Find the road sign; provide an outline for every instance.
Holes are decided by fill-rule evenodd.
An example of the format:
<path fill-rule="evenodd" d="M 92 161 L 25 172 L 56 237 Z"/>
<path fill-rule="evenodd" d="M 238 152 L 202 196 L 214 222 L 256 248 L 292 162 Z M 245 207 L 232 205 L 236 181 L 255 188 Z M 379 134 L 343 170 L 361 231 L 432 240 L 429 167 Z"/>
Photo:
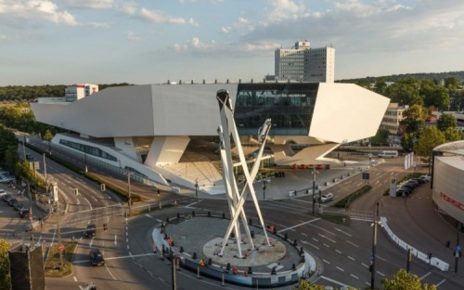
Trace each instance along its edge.
<path fill-rule="evenodd" d="M 58 246 L 58 250 L 61 252 L 63 252 L 65 248 L 66 247 L 62 244 L 59 244 Z"/>

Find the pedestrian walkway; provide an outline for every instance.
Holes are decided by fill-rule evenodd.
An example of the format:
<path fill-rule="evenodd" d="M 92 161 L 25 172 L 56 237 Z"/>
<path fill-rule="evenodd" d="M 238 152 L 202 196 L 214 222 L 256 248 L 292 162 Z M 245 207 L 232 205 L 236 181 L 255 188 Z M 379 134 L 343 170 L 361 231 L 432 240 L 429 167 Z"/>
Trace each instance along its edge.
<path fill-rule="evenodd" d="M 393 232 L 401 239 L 423 252 L 439 258 L 450 264 L 450 272 L 454 272 L 455 259 L 453 255 L 453 251 L 458 234 L 461 242 L 464 240 L 464 236 L 462 232 L 458 233 L 455 227 L 443 218 L 439 213 L 433 202 L 430 184 L 426 183 L 416 189 L 409 198 L 395 197 L 397 198 L 385 197 L 381 199 L 381 215 L 387 217 L 389 225 Z M 455 278 L 464 279 L 464 272 L 462 269 Z M 464 264 L 460 260 L 461 270 Z"/>

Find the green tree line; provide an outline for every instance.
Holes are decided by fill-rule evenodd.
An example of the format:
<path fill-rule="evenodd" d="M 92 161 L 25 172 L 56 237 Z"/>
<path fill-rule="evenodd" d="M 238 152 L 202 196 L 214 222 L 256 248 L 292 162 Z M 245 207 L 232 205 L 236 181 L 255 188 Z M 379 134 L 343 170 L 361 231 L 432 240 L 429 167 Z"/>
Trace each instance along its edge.
<path fill-rule="evenodd" d="M 64 97 L 66 85 L 38 85 L 36 86 L 6 86 L 0 87 L 0 101 L 31 101 L 41 97 Z M 131 85 L 128 83 L 113 83 L 111 84 L 99 84 L 99 89 L 101 90 L 108 87 L 117 86 L 124 86 Z"/>

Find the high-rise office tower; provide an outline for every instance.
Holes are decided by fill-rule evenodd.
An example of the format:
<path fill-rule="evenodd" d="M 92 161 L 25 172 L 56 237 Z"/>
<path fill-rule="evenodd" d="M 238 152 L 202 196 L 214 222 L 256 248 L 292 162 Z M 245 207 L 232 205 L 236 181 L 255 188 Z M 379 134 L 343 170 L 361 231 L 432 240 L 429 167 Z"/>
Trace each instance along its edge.
<path fill-rule="evenodd" d="M 335 66 L 335 50 L 333 47 L 311 48 L 309 41 L 299 41 L 291 48 L 280 48 L 275 51 L 275 76 L 280 80 L 306 81 L 311 82 L 334 82 Z"/>

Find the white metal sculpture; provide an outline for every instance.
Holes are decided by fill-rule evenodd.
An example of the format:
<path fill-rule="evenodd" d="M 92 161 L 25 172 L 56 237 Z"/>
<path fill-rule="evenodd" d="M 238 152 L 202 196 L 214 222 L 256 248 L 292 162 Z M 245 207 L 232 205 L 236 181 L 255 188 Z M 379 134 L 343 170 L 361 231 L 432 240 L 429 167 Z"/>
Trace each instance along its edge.
<path fill-rule="evenodd" d="M 220 152 L 223 170 L 223 178 L 227 195 L 227 200 L 231 217 L 228 227 L 223 239 L 221 250 L 218 255 L 223 256 L 225 248 L 233 231 L 236 239 L 238 254 L 238 258 L 244 258 L 242 251 L 241 244 L 243 241 L 241 235 L 241 223 L 249 243 L 252 250 L 256 249 L 248 226 L 246 214 L 244 210 L 244 204 L 250 192 L 262 228 L 266 239 L 267 245 L 271 246 L 254 188 L 253 183 L 256 177 L 262 157 L 267 137 L 272 124 L 270 119 L 266 120 L 258 132 L 258 139 L 261 144 L 251 171 L 249 171 L 234 118 L 233 113 L 233 109 L 229 94 L 227 90 L 219 90 L 216 97 L 219 104 L 221 123 L 218 129 L 218 133 L 220 140 Z M 241 190 L 239 190 L 237 181 L 234 175 L 231 148 L 231 134 L 237 150 L 241 166 L 246 180 L 245 184 Z"/>

